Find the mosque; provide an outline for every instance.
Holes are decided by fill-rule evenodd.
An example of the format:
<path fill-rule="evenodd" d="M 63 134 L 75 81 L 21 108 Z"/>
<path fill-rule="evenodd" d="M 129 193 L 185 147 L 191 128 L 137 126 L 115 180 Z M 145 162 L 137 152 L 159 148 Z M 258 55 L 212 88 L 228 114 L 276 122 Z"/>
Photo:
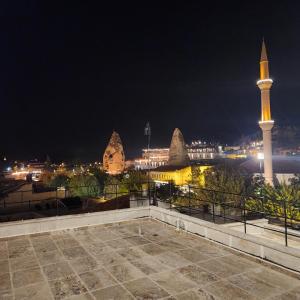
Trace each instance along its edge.
<path fill-rule="evenodd" d="M 173 133 L 173 134 L 168 154 L 168 163 L 158 167 L 149 171 L 152 180 L 163 183 L 172 181 L 177 185 L 184 185 L 197 180 L 199 181 L 200 185 L 205 185 L 203 172 L 211 166 L 191 165 L 185 141 L 181 132 L 177 127 Z M 269 75 L 269 65 L 265 43 L 263 40 L 260 61 L 260 79 L 256 82 L 261 92 L 261 120 L 258 122 L 263 134 L 264 168 L 264 175 L 266 183 L 273 185 L 272 145 L 272 136 L 271 131 L 274 125 L 274 122 L 271 117 L 270 100 L 270 90 L 273 82 Z M 114 175 L 123 173 L 125 169 L 125 156 L 121 140 L 119 134 L 114 131 L 103 156 L 103 169 L 108 173 Z"/>

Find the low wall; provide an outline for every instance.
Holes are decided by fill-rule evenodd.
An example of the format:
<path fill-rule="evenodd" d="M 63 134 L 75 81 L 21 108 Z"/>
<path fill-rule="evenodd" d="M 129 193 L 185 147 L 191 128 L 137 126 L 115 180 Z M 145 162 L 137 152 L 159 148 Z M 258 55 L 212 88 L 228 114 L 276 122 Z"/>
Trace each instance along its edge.
<path fill-rule="evenodd" d="M 53 231 L 76 228 L 80 227 L 96 225 L 126 221 L 138 218 L 149 217 L 150 213 L 149 211 L 149 207 L 138 207 L 136 208 L 114 210 L 81 214 L 52 217 L 12 222 L 8 222 L 0 224 L 0 238 L 10 237 L 15 236 L 38 233 Z"/>
<path fill-rule="evenodd" d="M 246 234 L 229 228 L 192 217 L 158 207 L 151 207 L 150 212 L 150 216 L 153 218 L 174 226 L 185 231 L 200 235 L 206 238 L 220 243 L 229 247 L 261 258 L 267 260 L 295 271 L 300 272 L 300 249 L 298 249 L 287 247 L 281 245 L 259 237 Z"/>

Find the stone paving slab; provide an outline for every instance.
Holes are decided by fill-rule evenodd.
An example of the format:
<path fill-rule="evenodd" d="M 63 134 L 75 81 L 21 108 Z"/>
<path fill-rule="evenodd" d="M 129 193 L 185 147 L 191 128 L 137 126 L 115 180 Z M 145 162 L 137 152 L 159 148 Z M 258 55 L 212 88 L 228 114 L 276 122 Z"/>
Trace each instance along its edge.
<path fill-rule="evenodd" d="M 0 240 L 0 300 L 41 300 L 66 299 L 70 300 L 121 299 L 159 299 L 170 300 L 201 299 L 211 300 L 226 299 L 272 299 L 276 300 L 299 299 L 300 291 L 300 280 L 286 271 L 276 270 L 259 262 L 200 237 L 183 232 L 179 232 L 174 228 L 148 218 L 131 221 L 48 233 L 24 236 Z"/>

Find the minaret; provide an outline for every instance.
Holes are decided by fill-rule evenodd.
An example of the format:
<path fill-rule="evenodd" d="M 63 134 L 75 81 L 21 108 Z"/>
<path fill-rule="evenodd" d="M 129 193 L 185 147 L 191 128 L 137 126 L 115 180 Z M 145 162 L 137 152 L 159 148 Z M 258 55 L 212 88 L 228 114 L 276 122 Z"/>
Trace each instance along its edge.
<path fill-rule="evenodd" d="M 260 62 L 260 80 L 257 81 L 257 85 L 261 91 L 261 120 L 259 121 L 259 125 L 262 130 L 263 136 L 264 165 L 264 172 L 265 182 L 273 187 L 273 178 L 272 155 L 272 138 L 271 131 L 275 122 L 271 119 L 270 98 L 270 91 L 273 81 L 273 80 L 269 78 L 269 70 L 268 61 L 265 43 L 263 40 L 262 46 Z"/>

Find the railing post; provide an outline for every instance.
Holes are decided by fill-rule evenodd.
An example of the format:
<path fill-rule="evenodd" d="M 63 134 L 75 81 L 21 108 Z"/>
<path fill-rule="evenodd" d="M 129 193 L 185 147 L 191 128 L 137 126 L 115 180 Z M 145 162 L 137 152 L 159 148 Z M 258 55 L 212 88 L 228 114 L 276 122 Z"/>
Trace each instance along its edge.
<path fill-rule="evenodd" d="M 242 197 L 243 212 L 243 217 L 244 227 L 244 231 L 245 235 L 247 232 L 246 223 L 247 225 L 246 220 L 246 212 L 245 203 L 245 199 L 246 198 Z"/>
<path fill-rule="evenodd" d="M 154 196 L 153 200 L 154 198 L 153 202 L 155 203 L 153 203 L 156 207 L 157 205 L 157 195 L 156 184 L 154 181 L 153 185 L 154 183 L 154 195 L 153 198 Z"/>
<path fill-rule="evenodd" d="M 213 213 L 213 221 L 215 224 L 215 193 L 213 190 L 213 211 L 212 209 Z"/>
<path fill-rule="evenodd" d="M 117 209 L 119 209 L 119 205 L 118 194 L 118 186 L 119 185 L 115 184 L 115 193 L 117 205 Z"/>
<path fill-rule="evenodd" d="M 287 215 L 286 202 L 287 201 L 283 200 L 284 215 L 284 219 L 285 235 L 285 246 L 288 246 L 288 239 L 287 224 Z"/>
<path fill-rule="evenodd" d="M 149 207 L 151 204 L 151 190 L 149 176 L 148 178 L 148 193 Z"/>
<path fill-rule="evenodd" d="M 170 210 L 172 209 L 172 195 L 171 197 L 172 193 L 171 181 L 169 181 L 169 196 Z"/>
<path fill-rule="evenodd" d="M 57 192 L 57 188 L 56 190 L 56 216 L 58 216 L 58 203 Z"/>
<path fill-rule="evenodd" d="M 188 185 L 188 194 L 189 202 L 188 200 L 189 204 L 189 214 L 191 217 L 191 198 L 190 189 L 190 185 Z"/>

